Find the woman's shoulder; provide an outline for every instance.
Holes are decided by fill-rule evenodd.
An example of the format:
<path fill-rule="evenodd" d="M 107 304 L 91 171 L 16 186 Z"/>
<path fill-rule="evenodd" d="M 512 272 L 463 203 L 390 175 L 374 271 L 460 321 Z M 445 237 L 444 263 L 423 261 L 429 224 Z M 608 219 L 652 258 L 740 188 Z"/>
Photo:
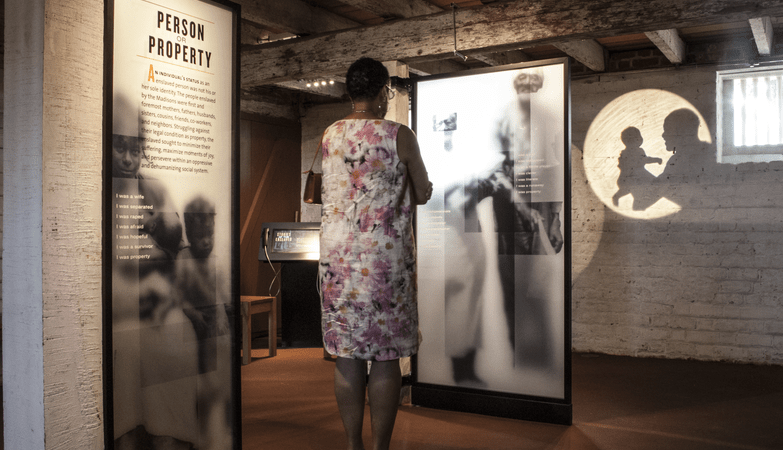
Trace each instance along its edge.
<path fill-rule="evenodd" d="M 407 143 L 416 141 L 416 137 L 415 133 L 412 129 L 407 126 L 402 124 L 398 124 L 399 126 L 397 136 L 398 141 L 402 141 Z"/>
<path fill-rule="evenodd" d="M 415 133 L 414 132 L 411 128 L 406 125 L 397 123 L 399 127 L 399 133 L 403 133 L 411 137 L 415 137 Z"/>
<path fill-rule="evenodd" d="M 330 124 L 326 129 L 326 131 L 340 127 L 343 127 L 345 123 L 345 119 L 340 119 Z"/>
<path fill-rule="evenodd" d="M 328 136 L 343 133 L 346 129 L 348 120 L 347 122 L 344 118 L 336 121 L 331 124 L 324 130 L 322 138 L 324 138 Z"/>

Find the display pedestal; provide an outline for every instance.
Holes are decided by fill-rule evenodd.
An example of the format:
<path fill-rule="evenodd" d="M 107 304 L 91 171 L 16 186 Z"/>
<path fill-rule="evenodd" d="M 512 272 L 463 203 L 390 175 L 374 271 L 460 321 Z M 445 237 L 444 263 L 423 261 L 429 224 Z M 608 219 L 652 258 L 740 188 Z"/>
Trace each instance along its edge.
<path fill-rule="evenodd" d="M 322 347 L 320 297 L 317 288 L 318 261 L 295 261 L 281 263 L 281 321 L 282 347 L 291 348 L 303 348 Z"/>

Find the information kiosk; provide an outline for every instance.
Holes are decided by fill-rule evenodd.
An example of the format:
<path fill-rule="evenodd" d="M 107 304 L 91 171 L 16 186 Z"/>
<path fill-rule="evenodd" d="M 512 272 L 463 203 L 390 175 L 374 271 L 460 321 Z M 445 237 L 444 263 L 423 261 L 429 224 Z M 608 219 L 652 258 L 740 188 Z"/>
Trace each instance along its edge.
<path fill-rule="evenodd" d="M 280 303 L 282 343 L 283 347 L 322 347 L 320 298 L 317 287 L 320 222 L 271 222 L 262 224 L 262 238 L 260 243 L 258 260 L 269 263 L 281 263 L 280 277 L 281 293 Z"/>

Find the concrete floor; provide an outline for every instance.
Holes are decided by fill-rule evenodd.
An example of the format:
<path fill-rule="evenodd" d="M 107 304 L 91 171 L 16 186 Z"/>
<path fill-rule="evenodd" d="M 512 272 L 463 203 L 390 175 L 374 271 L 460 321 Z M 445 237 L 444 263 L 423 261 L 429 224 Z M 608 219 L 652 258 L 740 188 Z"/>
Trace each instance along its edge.
<path fill-rule="evenodd" d="M 397 450 L 511 449 L 630 450 L 680 450 L 721 449 L 764 450 L 783 449 L 783 367 L 621 357 L 576 353 L 573 357 L 573 426 L 563 426 L 435 410 L 407 405 L 400 407 L 391 448 Z M 243 450 L 345 449 L 345 440 L 332 389 L 334 363 L 324 360 L 322 349 L 279 349 L 276 357 L 269 359 L 263 345 L 254 345 L 253 361 L 242 369 Z M 365 421 L 365 443 L 369 445 L 369 415 L 367 411 Z"/>

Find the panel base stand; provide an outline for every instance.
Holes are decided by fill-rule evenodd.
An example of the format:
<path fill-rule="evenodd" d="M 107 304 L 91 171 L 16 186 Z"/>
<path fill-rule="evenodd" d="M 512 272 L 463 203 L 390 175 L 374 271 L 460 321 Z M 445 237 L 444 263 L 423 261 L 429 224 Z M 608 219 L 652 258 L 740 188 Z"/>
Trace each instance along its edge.
<path fill-rule="evenodd" d="M 559 403 L 554 401 L 536 400 L 458 388 L 432 385 L 414 384 L 411 389 L 412 404 L 418 406 L 451 411 L 463 412 L 507 418 L 565 425 L 571 425 L 573 408 L 571 403 Z"/>

